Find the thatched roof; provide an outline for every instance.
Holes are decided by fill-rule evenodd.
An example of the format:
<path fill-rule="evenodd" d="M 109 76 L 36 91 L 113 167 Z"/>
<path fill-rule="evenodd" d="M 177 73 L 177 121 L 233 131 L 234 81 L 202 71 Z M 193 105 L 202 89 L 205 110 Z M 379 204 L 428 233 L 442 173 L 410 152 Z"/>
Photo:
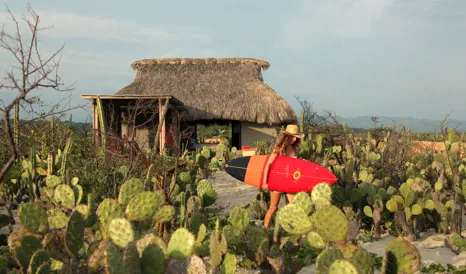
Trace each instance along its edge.
<path fill-rule="evenodd" d="M 270 87 L 263 82 L 261 70 L 270 67 L 267 61 L 245 58 L 214 58 L 200 59 L 178 58 L 168 58 L 166 59 L 150 59 L 133 62 L 131 66 L 137 73 L 133 82 L 116 93 L 116 95 L 171 95 L 183 102 L 187 112 L 185 119 L 189 121 L 198 120 L 215 120 L 213 119 L 247 121 L 272 125 L 296 122 L 296 114 L 289 104 Z"/>

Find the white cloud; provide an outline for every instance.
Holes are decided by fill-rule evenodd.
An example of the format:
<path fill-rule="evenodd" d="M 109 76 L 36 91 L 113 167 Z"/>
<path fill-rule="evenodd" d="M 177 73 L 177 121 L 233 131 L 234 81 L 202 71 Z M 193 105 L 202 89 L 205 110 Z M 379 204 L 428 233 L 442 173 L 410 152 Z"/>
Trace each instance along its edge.
<path fill-rule="evenodd" d="M 125 20 L 119 21 L 115 19 L 95 16 L 90 16 L 67 12 L 39 10 L 35 12 L 40 16 L 40 26 L 45 27 L 52 27 L 42 31 L 42 35 L 55 38 L 82 38 L 96 40 L 110 40 L 141 43 L 148 41 L 170 41 L 184 39 L 189 39 L 200 42 L 205 43 L 210 41 L 209 36 L 202 31 L 204 30 L 191 26 L 186 26 L 146 25 L 131 21 Z M 5 24 L 10 16 L 7 12 L 0 12 L 0 23 Z M 13 13 L 17 20 L 21 18 L 21 13 Z"/>
<path fill-rule="evenodd" d="M 390 5 L 392 1 L 384 0 L 377 0 L 341 1 L 303 1 L 303 5 L 300 9 L 299 14 L 285 23 L 282 31 L 281 40 L 276 47 L 307 47 L 324 39 L 334 38 L 341 39 L 363 38 L 371 34 L 374 30 L 378 20 L 384 15 L 385 11 Z"/>

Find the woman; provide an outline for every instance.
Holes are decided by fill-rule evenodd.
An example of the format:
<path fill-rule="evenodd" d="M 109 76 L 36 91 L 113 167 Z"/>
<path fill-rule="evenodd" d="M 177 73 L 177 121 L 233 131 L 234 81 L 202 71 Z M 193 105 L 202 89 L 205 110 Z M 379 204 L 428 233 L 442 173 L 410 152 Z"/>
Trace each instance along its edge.
<path fill-rule="evenodd" d="M 284 133 L 278 141 L 274 146 L 273 150 L 265 166 L 263 182 L 262 187 L 264 190 L 268 190 L 268 185 L 267 181 L 270 168 L 277 156 L 287 156 L 297 158 L 299 148 L 300 140 L 304 137 L 304 133 L 300 133 L 297 125 L 287 125 L 286 129 L 281 131 Z M 265 217 L 264 221 L 264 225 L 265 229 L 268 229 L 270 222 L 272 216 L 277 209 L 282 193 L 275 191 L 271 191 L 270 196 L 270 205 Z M 297 193 L 285 193 L 289 202 L 291 202 L 296 194 Z"/>

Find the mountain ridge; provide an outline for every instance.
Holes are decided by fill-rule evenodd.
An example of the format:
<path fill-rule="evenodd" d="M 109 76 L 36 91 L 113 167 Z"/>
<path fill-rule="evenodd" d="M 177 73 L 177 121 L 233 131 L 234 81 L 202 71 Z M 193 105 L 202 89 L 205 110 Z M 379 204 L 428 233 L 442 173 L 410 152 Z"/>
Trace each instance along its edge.
<path fill-rule="evenodd" d="M 425 118 L 418 118 L 410 116 L 376 116 L 378 119 L 377 127 L 383 126 L 390 127 L 396 123 L 397 127 L 405 126 L 413 132 L 434 132 L 439 131 L 442 120 L 429 119 Z M 373 116 L 362 116 L 350 117 L 336 116 L 337 121 L 341 123 L 346 122 L 348 126 L 353 128 L 370 129 L 375 127 L 375 126 L 371 118 Z M 462 132 L 466 132 L 466 120 L 461 120 L 453 118 L 449 118 L 443 121 L 443 125 L 449 128 L 454 128 L 458 131 Z"/>

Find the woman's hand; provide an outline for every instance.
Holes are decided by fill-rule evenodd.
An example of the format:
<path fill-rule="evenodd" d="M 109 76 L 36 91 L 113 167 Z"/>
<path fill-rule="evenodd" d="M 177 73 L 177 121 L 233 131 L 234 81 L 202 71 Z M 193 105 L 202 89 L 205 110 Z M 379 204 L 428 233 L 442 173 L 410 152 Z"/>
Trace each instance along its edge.
<path fill-rule="evenodd" d="M 268 185 L 266 180 L 265 179 L 262 186 L 263 190 L 268 190 Z"/>

